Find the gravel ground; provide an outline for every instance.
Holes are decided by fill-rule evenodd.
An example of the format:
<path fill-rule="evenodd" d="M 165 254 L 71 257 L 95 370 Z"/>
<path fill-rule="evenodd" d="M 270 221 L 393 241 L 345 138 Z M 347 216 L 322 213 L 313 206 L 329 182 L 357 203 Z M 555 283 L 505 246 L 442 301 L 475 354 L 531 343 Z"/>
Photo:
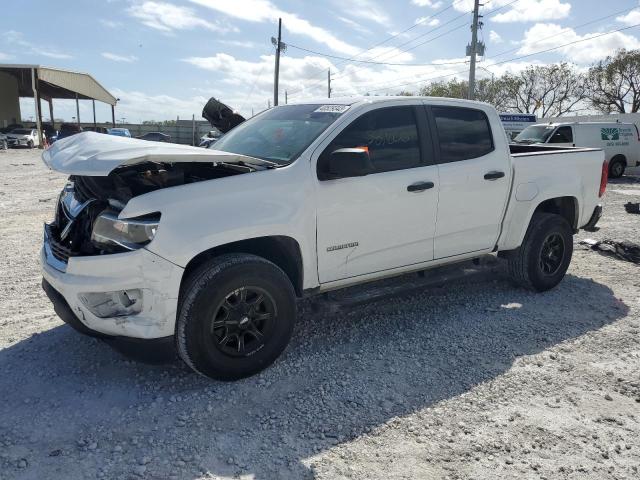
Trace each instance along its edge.
<path fill-rule="evenodd" d="M 45 170 L 37 152 L 12 150 L 0 153 L 1 272 L 0 292 L 0 479 L 143 479 L 255 478 L 260 479 L 416 478 L 425 479 L 640 479 L 640 266 L 579 248 L 566 278 L 556 290 L 537 295 L 514 287 L 500 275 L 444 286 L 335 313 L 317 312 L 305 303 L 290 347 L 276 364 L 258 376 L 235 383 L 210 382 L 190 372 L 179 363 L 149 364 L 127 359 L 102 342 L 83 337 L 61 323 L 41 290 L 38 260 L 42 222 L 50 218 L 65 177 Z M 640 200 L 640 178 L 627 177 L 610 185 L 600 233 L 577 235 L 640 242 L 640 217 L 625 213 L 623 203 Z"/>

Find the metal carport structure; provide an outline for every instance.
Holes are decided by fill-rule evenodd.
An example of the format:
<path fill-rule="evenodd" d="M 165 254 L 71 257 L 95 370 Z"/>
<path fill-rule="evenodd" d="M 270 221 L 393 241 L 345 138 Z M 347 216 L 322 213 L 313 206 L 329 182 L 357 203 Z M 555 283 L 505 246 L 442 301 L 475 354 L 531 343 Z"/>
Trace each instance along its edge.
<path fill-rule="evenodd" d="M 24 97 L 35 98 L 36 123 L 40 138 L 42 138 L 42 123 L 41 100 L 46 100 L 49 105 L 49 111 L 52 125 L 54 121 L 53 108 L 53 99 L 76 99 L 77 124 L 80 124 L 79 100 L 93 100 L 93 110 L 94 124 L 96 123 L 95 100 L 111 105 L 112 124 L 115 128 L 115 106 L 118 99 L 109 92 L 89 74 L 36 65 L 22 65 L 0 64 L 0 73 L 5 73 L 14 79 L 17 86 L 17 98 Z"/>

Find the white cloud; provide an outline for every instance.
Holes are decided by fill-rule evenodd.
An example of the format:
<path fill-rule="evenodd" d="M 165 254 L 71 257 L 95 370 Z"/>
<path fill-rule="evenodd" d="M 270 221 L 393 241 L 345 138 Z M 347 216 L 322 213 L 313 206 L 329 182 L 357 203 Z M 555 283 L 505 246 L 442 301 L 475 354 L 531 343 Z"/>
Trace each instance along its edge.
<path fill-rule="evenodd" d="M 127 10 L 130 15 L 139 20 L 145 25 L 149 27 L 169 34 L 175 30 L 188 30 L 198 28 L 202 28 L 218 32 L 223 32 L 229 29 L 216 23 L 210 22 L 200 17 L 190 8 L 178 6 L 169 3 L 150 1 L 145 2 L 131 5 Z"/>
<path fill-rule="evenodd" d="M 439 25 L 441 23 L 439 19 L 435 18 L 433 18 L 429 20 L 430 17 L 420 17 L 415 20 L 415 24 L 421 24 L 425 26 L 429 26 L 432 27 Z"/>
<path fill-rule="evenodd" d="M 493 30 L 492 29 L 489 33 L 489 37 L 491 42 L 495 44 L 503 43 L 503 40 L 500 34 Z"/>
<path fill-rule="evenodd" d="M 220 40 L 218 43 L 226 45 L 238 47 L 243 48 L 249 48 L 254 49 L 260 47 L 258 43 L 250 41 L 228 40 Z"/>
<path fill-rule="evenodd" d="M 3 60 L 8 60 L 12 58 L 10 55 L 0 52 L 0 60 L 5 61 Z"/>
<path fill-rule="evenodd" d="M 278 18 L 282 18 L 284 28 L 292 33 L 307 36 L 335 51 L 352 55 L 357 54 L 360 49 L 342 40 L 332 33 L 311 23 L 295 14 L 286 12 L 278 8 L 269 0 L 189 0 L 192 2 L 220 12 L 228 16 L 251 22 L 276 22 Z"/>
<path fill-rule="evenodd" d="M 492 9 L 503 7 L 507 7 L 505 10 L 490 17 L 491 21 L 499 23 L 518 22 L 530 22 L 546 20 L 556 20 L 565 18 L 569 15 L 571 8 L 571 4 L 562 0 L 520 0 L 514 4 L 512 0 L 493 0 L 490 5 Z M 453 4 L 454 9 L 463 12 L 468 12 L 473 10 L 474 0 L 463 0 Z"/>
<path fill-rule="evenodd" d="M 9 30 L 3 34 L 6 42 L 23 48 L 26 53 L 34 55 L 38 55 L 56 59 L 67 59 L 74 58 L 70 55 L 51 48 L 47 48 L 35 45 L 24 39 L 23 33 L 13 30 Z"/>
<path fill-rule="evenodd" d="M 167 95 L 155 95 L 143 92 L 135 91 L 127 91 L 116 88 L 109 90 L 120 99 L 116 108 L 116 117 L 119 118 L 125 117 L 128 122 L 140 122 L 143 120 L 159 120 L 174 119 L 178 116 L 184 119 L 190 119 L 194 113 L 197 120 L 201 120 L 201 111 L 210 96 L 197 96 L 182 98 L 178 98 Z"/>
<path fill-rule="evenodd" d="M 351 17 L 359 18 L 377 23 L 381 25 L 388 25 L 391 21 L 389 15 L 377 4 L 371 0 L 351 0 L 347 2 L 340 1 L 341 9 Z"/>
<path fill-rule="evenodd" d="M 114 29 L 119 28 L 123 26 L 122 22 L 115 21 L 103 19 L 100 19 L 100 23 L 105 26 L 105 27 Z"/>
<path fill-rule="evenodd" d="M 348 18 L 341 16 L 337 16 L 338 20 L 339 20 L 347 25 L 348 27 L 358 31 L 358 32 L 366 34 L 370 34 L 371 32 L 370 30 L 364 27 L 359 23 L 355 21 Z"/>
<path fill-rule="evenodd" d="M 101 55 L 105 58 L 113 61 L 120 62 L 131 63 L 136 61 L 139 59 L 135 56 L 131 55 L 120 55 L 108 52 L 103 52 Z"/>
<path fill-rule="evenodd" d="M 436 9 L 441 7 L 442 5 L 442 1 L 436 0 L 412 0 L 412 4 L 422 7 L 428 7 Z"/>
<path fill-rule="evenodd" d="M 627 25 L 631 25 L 640 24 L 640 10 L 632 10 L 625 15 L 617 17 L 616 20 L 623 23 Z"/>
<path fill-rule="evenodd" d="M 564 47 L 556 51 L 566 56 L 568 61 L 584 64 L 594 62 L 614 53 L 620 48 L 633 49 L 640 48 L 640 42 L 636 37 L 618 32 L 600 37 L 591 42 L 586 41 Z M 599 33 L 591 33 L 580 35 L 570 28 L 564 28 L 557 24 L 543 23 L 538 23 L 525 32 L 519 54 L 528 54 L 555 47 L 559 45 L 586 39 L 596 36 Z"/>

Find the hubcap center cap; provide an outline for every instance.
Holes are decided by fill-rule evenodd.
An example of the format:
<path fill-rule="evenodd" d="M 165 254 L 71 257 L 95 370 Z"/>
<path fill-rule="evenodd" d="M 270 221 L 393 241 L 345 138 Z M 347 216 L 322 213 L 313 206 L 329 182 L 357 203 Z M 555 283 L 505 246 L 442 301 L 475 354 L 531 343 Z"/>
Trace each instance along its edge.
<path fill-rule="evenodd" d="M 248 326 L 249 322 L 250 321 L 248 316 L 245 316 L 241 317 L 238 324 L 240 327 L 241 328 L 245 328 Z"/>

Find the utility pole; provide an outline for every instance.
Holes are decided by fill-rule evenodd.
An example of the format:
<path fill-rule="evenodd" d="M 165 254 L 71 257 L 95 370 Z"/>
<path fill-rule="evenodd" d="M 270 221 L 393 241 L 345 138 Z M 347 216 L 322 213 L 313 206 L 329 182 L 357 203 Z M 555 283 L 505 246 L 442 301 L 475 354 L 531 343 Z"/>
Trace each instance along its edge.
<path fill-rule="evenodd" d="M 467 46 L 467 56 L 470 56 L 469 87 L 468 98 L 472 101 L 475 97 L 475 84 L 476 56 L 477 54 L 484 55 L 484 45 L 482 42 L 478 42 L 478 29 L 482 27 L 482 23 L 478 20 L 483 17 L 479 15 L 480 0 L 474 0 L 473 22 L 472 27 L 472 36 L 471 45 Z"/>
<path fill-rule="evenodd" d="M 328 98 L 331 98 L 331 72 L 329 67 L 328 72 L 327 79 L 328 85 L 327 83 L 328 88 L 327 92 L 328 94 Z"/>
<path fill-rule="evenodd" d="M 282 27 L 282 20 L 283 19 L 279 18 L 278 25 L 278 35 L 277 40 L 275 37 L 271 37 L 271 42 L 276 48 L 275 60 L 274 83 L 274 106 L 278 105 L 279 76 L 280 62 L 280 54 L 286 50 L 286 45 L 281 41 Z"/>
<path fill-rule="evenodd" d="M 288 104 L 288 93 L 286 89 L 285 92 L 285 104 Z"/>

